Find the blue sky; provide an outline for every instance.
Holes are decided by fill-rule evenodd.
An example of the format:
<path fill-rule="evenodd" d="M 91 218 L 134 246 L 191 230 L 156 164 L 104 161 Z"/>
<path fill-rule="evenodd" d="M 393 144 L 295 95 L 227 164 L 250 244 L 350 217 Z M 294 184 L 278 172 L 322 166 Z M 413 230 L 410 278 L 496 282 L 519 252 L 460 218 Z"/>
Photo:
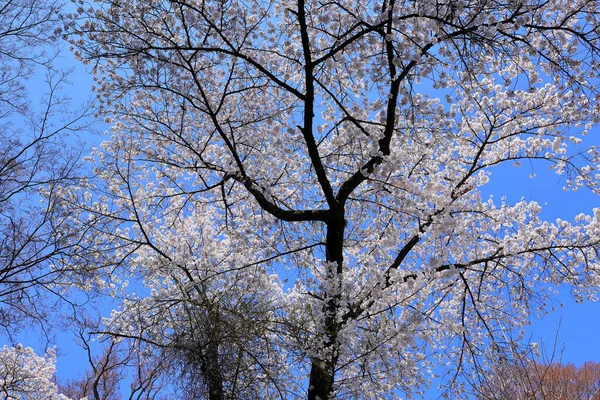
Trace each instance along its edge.
<path fill-rule="evenodd" d="M 570 294 L 568 288 L 559 288 L 561 294 L 557 297 L 556 310 L 541 318 L 532 315 L 526 338 L 530 338 L 534 342 L 544 343 L 549 354 L 555 345 L 558 352 L 562 351 L 562 362 L 581 364 L 586 361 L 600 361 L 600 344 L 597 340 L 597 334 L 600 330 L 600 302 L 590 302 L 576 303 Z M 544 206 L 542 215 L 546 220 L 553 221 L 558 218 L 570 220 L 579 213 L 591 213 L 593 208 L 600 207 L 600 198 L 587 189 L 571 192 L 563 191 L 563 179 L 545 166 L 540 164 L 533 166 L 525 164 L 518 168 L 499 168 L 493 171 L 488 190 L 493 193 L 496 200 L 505 195 L 509 202 L 515 202 L 522 198 L 535 201 Z M 600 144 L 600 127 L 596 127 L 588 136 L 588 145 Z M 537 176 L 533 180 L 529 176 L 533 171 Z M 559 307 L 559 302 L 564 305 Z"/>

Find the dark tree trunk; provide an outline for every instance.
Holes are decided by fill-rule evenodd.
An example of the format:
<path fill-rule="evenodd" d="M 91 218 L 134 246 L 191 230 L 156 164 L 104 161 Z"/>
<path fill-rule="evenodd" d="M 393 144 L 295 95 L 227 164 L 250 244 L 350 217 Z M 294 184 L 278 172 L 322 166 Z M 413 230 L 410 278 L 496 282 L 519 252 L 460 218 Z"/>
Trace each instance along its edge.
<path fill-rule="evenodd" d="M 208 388 L 209 400 L 223 400 L 223 381 L 218 358 L 218 343 L 210 342 L 207 347 L 205 360 L 207 361 L 203 366 L 203 374 L 205 377 Z"/>
<path fill-rule="evenodd" d="M 220 325 L 221 317 L 217 311 L 209 310 L 209 321 L 205 324 L 208 329 L 208 341 L 205 345 L 202 351 L 203 355 L 202 360 L 202 373 L 208 389 L 209 400 L 223 400 L 224 396 L 223 389 L 223 378 L 219 354 L 219 348 L 221 340 L 221 329 Z"/>
<path fill-rule="evenodd" d="M 345 225 L 344 210 L 341 206 L 338 211 L 332 211 L 330 219 L 327 224 L 326 255 L 327 260 L 330 264 L 326 276 L 328 283 L 335 283 L 326 287 L 336 287 L 334 293 L 324 293 L 325 302 L 323 309 L 325 316 L 324 330 L 322 334 L 325 347 L 325 357 L 312 360 L 309 384 L 308 400 L 325 400 L 330 398 L 332 393 L 335 379 L 335 370 L 339 356 L 338 333 L 341 325 L 337 322 L 337 316 L 340 305 L 340 296 L 343 268 L 343 241 Z"/>

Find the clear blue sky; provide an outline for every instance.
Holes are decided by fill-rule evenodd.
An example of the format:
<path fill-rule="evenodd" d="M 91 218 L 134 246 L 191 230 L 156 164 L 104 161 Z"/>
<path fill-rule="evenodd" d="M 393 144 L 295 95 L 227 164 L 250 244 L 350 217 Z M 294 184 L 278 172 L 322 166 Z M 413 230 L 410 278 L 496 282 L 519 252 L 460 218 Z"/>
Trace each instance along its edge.
<path fill-rule="evenodd" d="M 504 168 L 494 171 L 489 190 L 494 193 L 495 199 L 505 195 L 510 202 L 518 201 L 522 196 L 527 200 L 534 200 L 545 206 L 542 216 L 551 222 L 557 218 L 571 220 L 579 213 L 591 213 L 593 208 L 600 208 L 600 197 L 587 190 L 582 190 L 575 192 L 566 192 L 562 190 L 563 183 L 560 177 L 541 165 L 532 166 L 525 164 L 519 168 Z M 600 302 L 592 302 L 576 303 L 569 293 L 567 288 L 563 288 L 557 299 L 564 304 L 541 319 L 531 315 L 531 325 L 528 330 L 532 341 L 539 342 L 543 339 L 544 344 L 550 347 L 549 353 L 556 340 L 557 351 L 564 345 L 561 361 L 578 364 L 588 361 L 600 362 L 600 343 L 597 339 L 597 334 L 600 330 Z M 600 145 L 600 127 L 596 127 L 588 136 L 588 145 Z M 527 176 L 534 171 L 537 176 L 534 180 Z"/>

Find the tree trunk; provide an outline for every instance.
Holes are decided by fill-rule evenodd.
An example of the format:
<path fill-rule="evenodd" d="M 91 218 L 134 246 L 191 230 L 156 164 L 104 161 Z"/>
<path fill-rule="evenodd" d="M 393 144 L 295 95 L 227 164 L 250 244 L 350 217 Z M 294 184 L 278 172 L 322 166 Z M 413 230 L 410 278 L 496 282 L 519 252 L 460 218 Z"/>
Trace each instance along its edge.
<path fill-rule="evenodd" d="M 205 351 L 201 368 L 208 390 L 209 400 L 223 400 L 223 383 L 218 354 L 218 342 L 211 340 L 207 345 Z"/>
<path fill-rule="evenodd" d="M 308 400 L 325 400 L 329 398 L 333 389 L 334 375 L 334 370 L 331 364 L 323 361 L 313 360 L 311 365 L 310 380 L 308 392 Z"/>
<path fill-rule="evenodd" d="M 340 326 L 336 319 L 340 305 L 342 276 L 343 270 L 343 242 L 345 223 L 343 206 L 340 210 L 332 211 L 332 216 L 327 224 L 326 259 L 329 264 L 326 276 L 327 283 L 325 288 L 336 288 L 333 293 L 324 293 L 325 303 L 322 310 L 325 315 L 324 333 L 322 332 L 324 347 L 324 357 L 312 359 L 308 393 L 308 400 L 325 400 L 331 398 L 335 376 L 335 369 L 339 356 L 338 334 Z"/>

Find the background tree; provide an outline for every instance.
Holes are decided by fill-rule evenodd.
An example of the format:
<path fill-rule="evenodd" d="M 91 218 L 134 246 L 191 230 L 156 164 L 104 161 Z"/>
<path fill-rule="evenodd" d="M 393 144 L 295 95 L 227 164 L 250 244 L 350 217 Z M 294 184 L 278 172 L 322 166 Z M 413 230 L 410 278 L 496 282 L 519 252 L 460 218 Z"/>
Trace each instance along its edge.
<path fill-rule="evenodd" d="M 59 16 L 61 9 L 60 3 L 52 0 L 10 0 L 1 4 L 0 12 L 0 117 L 4 118 L 8 115 L 17 112 L 24 113 L 32 108 L 26 93 L 25 82 L 38 71 L 38 67 L 52 67 L 57 53 L 57 46 L 56 35 L 60 30 Z"/>
<path fill-rule="evenodd" d="M 146 296 L 115 291 L 126 296 L 119 310 L 114 312 L 101 333 L 121 340 L 126 339 L 155 350 L 146 354 L 145 360 L 160 360 L 162 377 L 168 376 L 171 383 L 180 389 L 182 398 L 234 399 L 279 398 L 293 385 L 293 375 L 284 380 L 286 358 L 278 351 L 281 347 L 278 328 L 277 284 L 260 268 L 248 269 L 247 264 L 255 255 L 250 252 L 250 241 L 226 231 L 215 231 L 210 215 L 218 211 L 208 205 L 197 204 L 182 221 L 177 213 L 170 214 L 176 219 L 164 222 L 154 230 L 151 226 L 144 232 L 154 240 L 149 245 L 140 247 L 127 260 L 128 271 L 120 277 L 132 282 L 144 282 Z M 235 244 L 237 248 L 226 250 L 228 243 Z M 123 237 L 116 237 L 113 244 L 122 241 Z M 122 200 L 135 203 L 135 198 Z M 135 286 L 138 293 L 142 288 Z"/>
<path fill-rule="evenodd" d="M 515 348 L 510 359 L 503 355 L 492 361 L 489 372 L 483 375 L 483 379 L 475 384 L 474 393 L 477 399 L 485 400 L 504 399 L 526 400 L 524 399 L 557 400 L 573 399 L 578 400 L 600 400 L 600 364 L 592 361 L 586 362 L 579 367 L 569 363 L 563 363 L 554 359 L 554 353 L 549 358 L 544 351 L 540 356 L 537 343 L 532 343 L 530 347 L 524 350 Z"/>
<path fill-rule="evenodd" d="M 97 335 L 100 319 L 97 315 L 93 319 L 91 310 L 103 309 L 104 305 L 95 302 L 92 301 L 84 306 L 74 307 L 75 312 L 70 315 L 65 325 L 67 329 L 71 330 L 73 339 L 82 350 L 84 355 L 77 360 L 76 375 L 71 379 L 61 379 L 60 374 L 56 380 L 60 393 L 71 399 L 102 400 L 153 400 L 174 398 L 173 391 L 167 386 L 172 386 L 172 380 L 167 378 L 171 372 L 170 367 L 165 357 L 160 357 L 149 351 L 139 341 L 117 340 L 111 337 Z M 72 337 L 63 333 L 63 339 Z"/>
<path fill-rule="evenodd" d="M 51 305 L 48 294 L 58 292 L 55 284 L 59 276 L 60 262 L 70 245 L 66 239 L 70 234 L 64 225 L 66 214 L 56 209 L 55 186 L 60 182 L 64 185 L 74 181 L 79 152 L 73 138 L 66 140 L 73 132 L 83 129 L 86 110 L 76 115 L 69 107 L 68 99 L 61 94 L 61 88 L 65 83 L 67 72 L 57 67 L 54 62 L 58 52 L 58 41 L 60 4 L 54 1 L 36 0 L 11 0 L 0 4 L 0 325 L 10 337 L 22 326 L 30 326 L 33 319 L 43 327 L 47 325 L 47 313 Z M 39 76 L 40 86 L 32 88 L 35 94 L 30 96 L 27 89 L 27 80 L 33 76 Z"/>
<path fill-rule="evenodd" d="M 112 137 L 93 153 L 98 181 L 89 181 L 77 191 L 62 191 L 66 207 L 81 210 L 73 225 L 85 226 L 89 235 L 80 242 L 85 255 L 72 265 L 99 265 L 99 284 L 124 295 L 124 305 L 106 325 L 114 335 L 146 336 L 145 324 L 123 323 L 119 320 L 157 318 L 155 304 L 181 301 L 180 293 L 156 289 L 165 275 L 174 280 L 184 274 L 185 301 L 208 313 L 212 309 L 231 310 L 228 282 L 244 282 L 232 292 L 258 287 L 274 308 L 265 328 L 274 334 L 266 365 L 278 365 L 276 357 L 288 361 L 288 368 L 265 381 L 267 397 L 350 398 L 396 398 L 400 392 L 416 394 L 431 380 L 427 372 L 437 365 L 454 365 L 445 378 L 447 391 L 462 393 L 460 375 L 477 371 L 488 348 L 506 348 L 502 333 L 516 329 L 561 284 L 569 285 L 577 298 L 595 297 L 598 279 L 599 210 L 577 216 L 574 221 L 544 221 L 538 202 L 495 200 L 482 194 L 494 167 L 504 164 L 545 164 L 563 177 L 566 190 L 588 188 L 597 193 L 598 150 L 582 145 L 586 134 L 598 121 L 597 84 L 600 17 L 596 0 L 508 1 L 212 1 L 206 0 L 134 1 L 104 0 L 81 6 L 66 31 L 80 58 L 94 67 L 103 111 L 113 122 Z M 179 242 L 175 233 L 166 241 L 162 233 L 197 224 L 196 209 L 208 212 L 202 225 L 220 245 L 203 260 L 204 243 Z M 208 260 L 206 272 L 219 278 L 211 302 L 201 301 L 205 279 L 197 268 Z M 147 290 L 124 289 L 126 277 L 139 272 Z M 214 371 L 218 362 L 205 357 L 198 369 Z M 209 317 L 205 327 L 218 330 Z M 219 347 L 217 360 L 227 358 Z"/>

